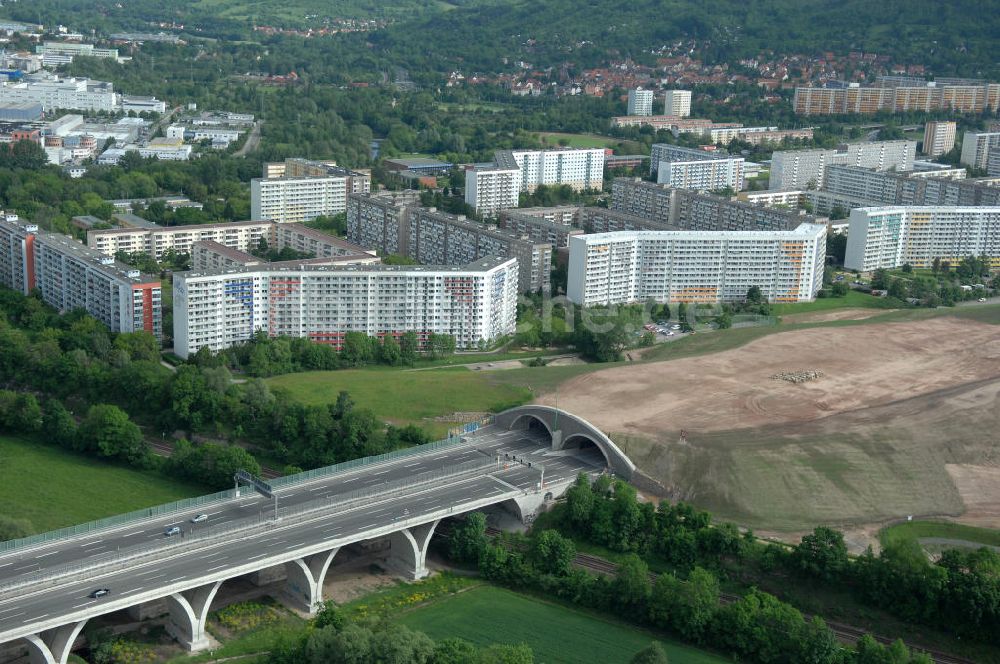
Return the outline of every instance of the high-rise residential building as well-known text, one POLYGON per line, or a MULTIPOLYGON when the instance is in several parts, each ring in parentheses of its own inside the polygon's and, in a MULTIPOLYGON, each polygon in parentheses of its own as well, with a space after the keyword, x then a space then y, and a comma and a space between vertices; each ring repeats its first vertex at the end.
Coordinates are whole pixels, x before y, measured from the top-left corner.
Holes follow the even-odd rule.
POLYGON ((1000 146, 1000 132, 965 132, 963 138, 960 163, 977 169, 986 170, 988 161, 988 153, 991 148, 1000 146))
POLYGON ((686 148, 668 144, 653 144, 651 152, 651 174, 656 174, 657 182, 678 188, 706 191, 717 190, 729 188, 738 191, 744 187, 744 176, 745 158, 732 156, 723 150, 718 150, 711 146, 700 148, 686 148))
POLYGON ((750 288, 757 286, 771 302, 799 302, 813 300, 821 287, 825 260, 826 225, 802 224, 792 231, 626 231, 582 235, 571 237, 567 296, 572 301, 583 306, 622 304, 652 300, 660 302, 715 302, 744 300, 750 288))
POLYGON ((545 150, 496 150, 494 160, 497 167, 505 169, 518 169, 520 173, 520 183, 519 190, 531 193, 540 185, 567 185, 576 190, 602 189, 603 181, 605 151, 601 148, 562 148, 545 150))
POLYGON ((650 116, 653 112, 653 106, 655 98, 655 92, 652 90, 646 90, 640 87, 635 89, 630 89, 628 93, 628 101, 627 112, 629 116, 650 116))
POLYGON ((218 351, 246 341, 261 331, 268 335, 306 338, 339 349, 347 332, 360 332, 372 337, 396 337, 413 331, 423 346, 432 334, 452 335, 459 349, 473 349, 515 332, 518 290, 517 261, 511 258, 481 258, 462 266, 312 265, 261 264, 198 272, 177 273, 174 277, 174 351, 185 359, 202 348, 218 351))
POLYGON ((519 199, 521 180, 521 173, 519 168, 515 168, 496 166, 488 167, 471 167, 466 170, 465 179, 465 202, 474 208, 476 212, 488 217, 495 217, 501 210, 517 207, 519 199))
POLYGON ((864 272, 882 268, 889 269, 908 264, 918 268, 931 267, 935 258, 956 263, 968 255, 987 256, 995 268, 1000 266, 1000 207, 879 207, 857 208, 851 211, 845 263, 845 267, 864 272))
POLYGON ((817 189, 823 187, 826 167, 833 164, 846 164, 883 171, 912 171, 916 148, 916 141, 898 140, 866 143, 856 143, 844 144, 835 149, 775 151, 772 155, 769 188, 778 190, 795 189, 817 189))
POLYGON ((256 219, 272 219, 279 222, 307 221, 320 215, 338 214, 346 209, 346 195, 353 193, 366 193, 371 190, 370 174, 339 167, 335 162, 310 160, 299 158, 287 158, 282 162, 264 163, 262 178, 251 180, 251 215, 256 219))
POLYGON ((925 127, 922 150, 924 154, 934 157, 939 156, 948 152, 954 148, 956 136, 956 130, 957 124, 953 121, 929 121, 925 123, 925 127))
POLYGON ((991 83, 959 82, 953 83, 925 82, 921 84, 883 85, 879 87, 863 87, 855 83, 842 87, 819 88, 803 87, 796 88, 793 103, 794 112, 801 115, 870 114, 882 111, 896 112, 949 110, 961 113, 981 113, 985 111, 997 112, 1000 107, 1000 84, 991 83))
POLYGON ((1000 187, 992 186, 993 182, 947 177, 916 177, 914 172, 878 172, 874 170, 845 165, 830 165, 825 172, 824 187, 820 193, 826 192, 839 196, 843 196, 861 204, 850 207, 860 207, 882 205, 932 206, 1000 206, 1000 187))
POLYGON ((319 257, 345 256, 367 253, 361 247, 320 231, 296 223, 284 224, 268 221, 238 222, 160 227, 117 228, 87 231, 87 246, 111 258, 120 252, 131 253, 145 253, 160 261, 168 250, 180 254, 191 254, 193 245, 200 241, 212 241, 229 248, 242 252, 249 252, 261 247, 262 240, 269 247, 278 249, 289 248, 319 257))
POLYGON ((690 116, 691 110, 691 101, 692 93, 688 90, 665 90, 664 115, 670 116, 683 117, 690 116))
POLYGON ((426 265, 464 265, 488 256, 512 257, 517 259, 521 292, 549 292, 552 248, 548 242, 536 242, 506 230, 467 219, 462 215, 453 215, 420 206, 410 197, 352 194, 349 198, 347 214, 347 235, 350 242, 387 254, 395 254, 407 257, 426 265))
POLYGON ((987 165, 987 175, 993 177, 1000 177, 1000 146, 990 148, 988 152, 987 165))
POLYGON ((563 207, 561 208, 536 208, 510 209, 502 211, 498 219, 498 226, 520 237, 528 239, 536 243, 548 243, 555 249, 568 247, 569 237, 584 233, 579 224, 583 207, 563 207))
POLYGON ((149 332, 158 339, 162 337, 161 288, 159 280, 87 247, 67 236, 42 231, 35 225, 15 219, 0 219, 0 283, 24 294, 37 290, 45 302, 62 312, 81 308, 115 332, 149 332))
MULTIPOLYGON (((747 231, 770 230, 791 230, 803 223, 819 223, 813 216, 801 215, 798 211, 764 207, 709 194, 675 188, 638 179, 616 178, 612 184, 611 211, 622 212, 657 223, 660 228, 666 227, 681 230, 698 230, 713 231, 732 230, 747 231)), ((630 226, 608 226, 606 230, 625 230, 630 226)), ((636 226, 636 228, 658 228, 647 226, 636 226)), ((588 228, 585 220, 582 227, 588 228)))

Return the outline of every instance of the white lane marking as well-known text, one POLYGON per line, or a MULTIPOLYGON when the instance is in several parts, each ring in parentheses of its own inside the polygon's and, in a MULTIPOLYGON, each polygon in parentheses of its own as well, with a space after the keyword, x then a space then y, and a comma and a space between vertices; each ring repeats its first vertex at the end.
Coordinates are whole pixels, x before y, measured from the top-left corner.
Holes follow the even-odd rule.
POLYGON ((88 547, 99 543, 105 541, 102 539, 98 539, 100 540, 94 540, 94 541, 83 544, 81 544, 81 547, 88 547))
POLYGON ((385 474, 389 472, 390 472, 391 469, 387 469, 380 472, 375 473, 371 473, 372 476, 376 476, 385 474))
POLYGON ((147 528, 143 528, 143 529, 138 530, 128 533, 121 535, 121 537, 127 537, 145 532, 147 528))
POLYGON ((70 608, 79 608, 85 606, 86 606, 92 603, 88 601, 78 605, 76 605, 70 608))
POLYGON ((184 576, 180 576, 182 577, 177 577, 171 580, 170 582, 174 582, 186 579, 188 577, 184 576))
POLYGON ((20 607, 15 606, 1 611, 0 610, 0 614, 5 613, 16 610, 16 609, 20 607))
POLYGON ((11 563, 6 563, 2 565, 0 565, 0 568, 2 568, 13 564, 13 562, 9 562, 11 563))
POLYGON ((255 560, 264 557, 269 554, 263 553, 256 556, 248 558, 246 559, 249 561, 255 560))
POLYGON ((31 564, 16 568, 15 567, 13 571, 17 571, 36 567, 38 565, 35 563, 31 563, 31 564))
POLYGON ((46 617, 51 614, 43 614, 38 616, 37 616, 22 621, 22 623, 26 623, 31 621, 34 620, 41 620, 41 619, 46 617))
POLYGON ((359 477, 353 477, 355 478, 344 480, 342 480, 342 483, 347 483, 356 481, 360 479, 359 477))
POLYGON ((55 550, 57 551, 54 551, 36 556, 36 559, 45 557, 59 553, 59 550, 55 550))

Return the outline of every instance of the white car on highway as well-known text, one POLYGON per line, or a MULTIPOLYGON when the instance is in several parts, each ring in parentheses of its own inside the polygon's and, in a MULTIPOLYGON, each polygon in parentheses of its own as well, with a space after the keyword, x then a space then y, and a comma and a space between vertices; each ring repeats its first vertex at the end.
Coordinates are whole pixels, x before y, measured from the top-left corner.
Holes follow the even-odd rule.
POLYGON ((203 513, 197 515, 191 519, 191 523, 197 523, 205 521, 208 519, 208 515, 203 513))

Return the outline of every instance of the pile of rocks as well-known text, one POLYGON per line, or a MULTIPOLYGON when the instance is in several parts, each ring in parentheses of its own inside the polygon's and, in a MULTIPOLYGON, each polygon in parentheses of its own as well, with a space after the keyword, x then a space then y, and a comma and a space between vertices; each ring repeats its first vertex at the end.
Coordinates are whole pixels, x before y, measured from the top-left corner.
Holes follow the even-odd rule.
POLYGON ((803 383, 818 379, 822 377, 823 373, 817 370, 804 370, 806 371, 788 372, 783 372, 771 376, 771 380, 782 380, 797 384, 803 383))

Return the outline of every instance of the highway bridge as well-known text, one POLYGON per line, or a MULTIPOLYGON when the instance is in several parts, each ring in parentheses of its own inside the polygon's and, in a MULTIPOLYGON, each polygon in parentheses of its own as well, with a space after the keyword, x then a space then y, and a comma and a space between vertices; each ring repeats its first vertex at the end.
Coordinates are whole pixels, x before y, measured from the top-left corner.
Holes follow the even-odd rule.
POLYGON ((168 613, 167 630, 192 652, 209 646, 205 621, 222 583, 240 577, 285 579, 279 599, 309 613, 322 601, 324 579, 338 552, 348 545, 375 540, 387 542, 387 565, 412 579, 425 577, 427 548, 441 519, 499 504, 522 520, 529 520, 545 502, 561 495, 579 473, 612 472, 628 480, 635 467, 605 435, 584 420, 557 408, 526 406, 505 411, 480 424, 469 425, 445 441, 274 480, 270 498, 247 487, 55 533, 0 544, 0 645, 0 662, 26 651, 34 664, 65 663, 87 620, 126 609, 136 619, 168 613), (102 587, 111 592, 97 599, 89 594, 102 587), (182 532, 169 536, 165 533, 174 526, 182 532))

